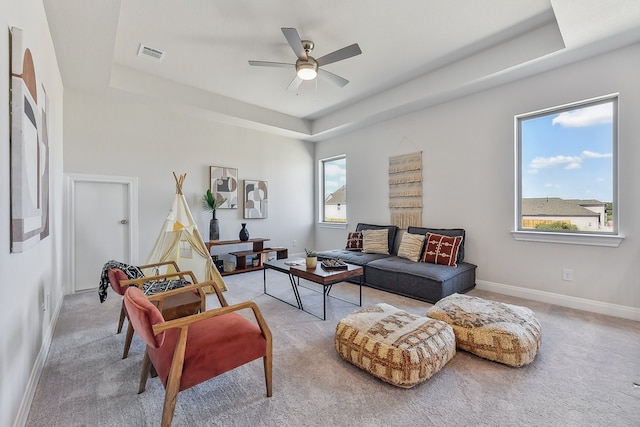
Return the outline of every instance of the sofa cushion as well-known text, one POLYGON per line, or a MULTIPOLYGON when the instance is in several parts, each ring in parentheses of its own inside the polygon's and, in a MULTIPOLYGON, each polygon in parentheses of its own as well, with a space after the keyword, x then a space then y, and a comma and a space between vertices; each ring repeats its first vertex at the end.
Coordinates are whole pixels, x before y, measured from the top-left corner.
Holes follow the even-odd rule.
POLYGON ((465 255, 464 250, 466 238, 465 237, 465 230, 460 228, 447 229, 418 227, 410 226, 407 230, 408 233, 417 234, 422 234, 426 236, 427 233, 431 233, 438 234, 446 236, 454 237, 458 236, 462 237, 462 241, 459 247, 457 258, 455 262, 459 263, 463 261, 465 255))
POLYGON ((425 236, 416 234, 404 233, 398 251, 398 256, 416 262, 420 259, 422 252, 425 236))
POLYGON ((358 250, 358 251, 362 250, 363 245, 362 236, 362 232, 349 232, 348 235, 347 241, 345 249, 348 250, 358 250))
POLYGON ((472 289, 475 285, 475 278, 476 266, 466 262, 459 263, 455 268, 443 265, 411 261, 397 256, 387 256, 367 262, 364 269, 364 279, 367 286, 433 303, 455 292, 462 293, 472 289))
POLYGON ((383 254, 364 253, 361 251, 351 251, 343 249, 336 249, 332 250, 322 251, 318 252, 318 257, 320 260, 327 259, 340 259, 347 263, 356 265, 363 266, 372 261, 388 257, 391 255, 383 254))
POLYGON ((439 264, 454 267, 456 266, 457 254, 463 238, 459 236, 455 237, 450 237, 431 233, 427 233, 424 255, 422 259, 423 262, 439 264))
POLYGON ((355 231, 388 229, 388 252, 391 254, 396 254, 393 252, 395 239, 398 227, 393 225, 379 225, 362 223, 358 223, 355 231))
POLYGON ((362 252, 366 253, 389 254, 388 237, 388 229, 382 229, 380 230, 362 230, 362 252))

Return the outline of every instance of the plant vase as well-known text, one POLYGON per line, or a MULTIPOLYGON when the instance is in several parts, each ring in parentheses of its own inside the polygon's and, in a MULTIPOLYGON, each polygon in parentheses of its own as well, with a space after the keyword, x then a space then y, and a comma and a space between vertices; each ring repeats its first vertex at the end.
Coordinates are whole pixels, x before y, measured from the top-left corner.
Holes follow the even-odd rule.
POLYGON ((217 218, 216 217, 216 212, 214 209, 212 219, 210 220, 209 237, 211 241, 215 240, 219 240, 220 236, 219 231, 219 223, 217 218))
POLYGON ((247 229, 246 228, 246 223, 242 223, 241 225, 242 227, 239 233, 239 240, 241 241, 245 241, 249 240, 249 233, 247 229))
POLYGON ((315 269, 317 265, 317 257, 306 257, 306 265, 307 269, 315 269))

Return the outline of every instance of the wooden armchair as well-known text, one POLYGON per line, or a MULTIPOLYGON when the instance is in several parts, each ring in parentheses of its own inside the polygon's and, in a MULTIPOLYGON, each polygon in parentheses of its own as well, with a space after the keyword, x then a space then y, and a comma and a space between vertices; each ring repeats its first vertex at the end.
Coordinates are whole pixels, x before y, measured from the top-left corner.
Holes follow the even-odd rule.
POLYGON ((147 344, 144 357, 138 393, 143 393, 151 369, 158 375, 165 388, 165 397, 161 426, 166 427, 171 425, 179 391, 187 389, 247 363, 262 357, 264 366, 267 394, 267 398, 272 396, 272 335, 257 305, 251 301, 229 306, 214 281, 210 281, 188 286, 147 297, 137 288, 132 287, 125 292, 124 303, 134 328, 147 344), (168 297, 209 286, 213 287, 222 307, 166 322, 161 311, 168 297), (247 309, 252 310, 255 319, 255 323, 235 312, 247 309))
MULTIPOLYGON (((128 279, 128 278, 124 271, 118 268, 111 268, 108 272, 109 283, 114 291, 121 296, 124 296, 126 287, 121 286, 120 282, 128 279)), ((175 273, 181 271, 175 261, 166 261, 164 262, 155 263, 137 266, 140 270, 153 269, 159 269, 161 267, 166 268, 167 272, 171 267, 175 273)), ((121 333, 126 315, 123 302, 121 308, 117 332, 117 334, 121 333)))
MULTIPOLYGON (((192 271, 180 271, 174 261, 161 263, 149 264, 138 267, 141 269, 151 268, 168 264, 174 264, 175 272, 152 276, 146 276, 141 278, 129 280, 122 270, 116 269, 109 270, 108 275, 112 288, 118 293, 125 294, 126 289, 130 286, 142 288, 145 283, 152 281, 175 279, 181 279, 189 281, 192 283, 197 283, 197 279, 192 271)), ((163 316, 167 319, 173 319, 197 312, 206 310, 206 297, 203 289, 198 289, 189 294, 176 295, 166 301, 164 305, 163 316)), ((130 321, 129 323, 126 336, 122 359, 127 358, 134 332, 135 331, 130 321)), ((128 316, 123 300, 118 328, 118 334, 122 329, 124 318, 128 316)))

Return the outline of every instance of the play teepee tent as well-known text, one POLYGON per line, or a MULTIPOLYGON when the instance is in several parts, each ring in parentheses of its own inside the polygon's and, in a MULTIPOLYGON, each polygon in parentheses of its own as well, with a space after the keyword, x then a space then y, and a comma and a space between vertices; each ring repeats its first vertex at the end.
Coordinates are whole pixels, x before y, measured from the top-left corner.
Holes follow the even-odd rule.
MULTIPOLYGON (((176 195, 171 209, 165 221, 158 238, 146 262, 153 263, 168 261, 175 261, 182 271, 192 270, 199 282, 213 280, 222 291, 228 290, 220 274, 214 265, 207 249, 194 221, 182 191, 182 187, 186 174, 182 174, 179 178, 173 173, 176 183, 176 195)), ((212 287, 206 292, 213 292, 212 287)))

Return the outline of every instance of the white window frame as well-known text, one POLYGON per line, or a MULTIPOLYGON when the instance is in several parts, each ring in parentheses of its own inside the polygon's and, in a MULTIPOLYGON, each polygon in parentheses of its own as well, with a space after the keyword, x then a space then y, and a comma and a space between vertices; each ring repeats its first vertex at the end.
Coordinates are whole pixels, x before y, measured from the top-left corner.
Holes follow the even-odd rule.
POLYGON ((515 191, 514 228, 511 233, 515 240, 528 241, 615 247, 619 246, 624 238, 619 232, 618 174, 618 107, 619 93, 607 95, 518 115, 514 116, 515 166, 515 191), (613 102, 613 109, 614 121, 613 126, 612 157, 613 215, 614 228, 612 232, 595 231, 563 232, 547 230, 542 231, 522 228, 522 171, 523 173, 521 142, 521 123, 525 120, 573 110, 602 103, 613 102))
POLYGON ((346 166, 346 153, 319 160, 318 166, 319 174, 319 198, 318 196, 319 204, 319 224, 328 228, 346 228, 348 219, 346 217, 344 222, 329 222, 325 221, 325 164, 336 160, 343 159, 345 160, 345 168, 346 166))

